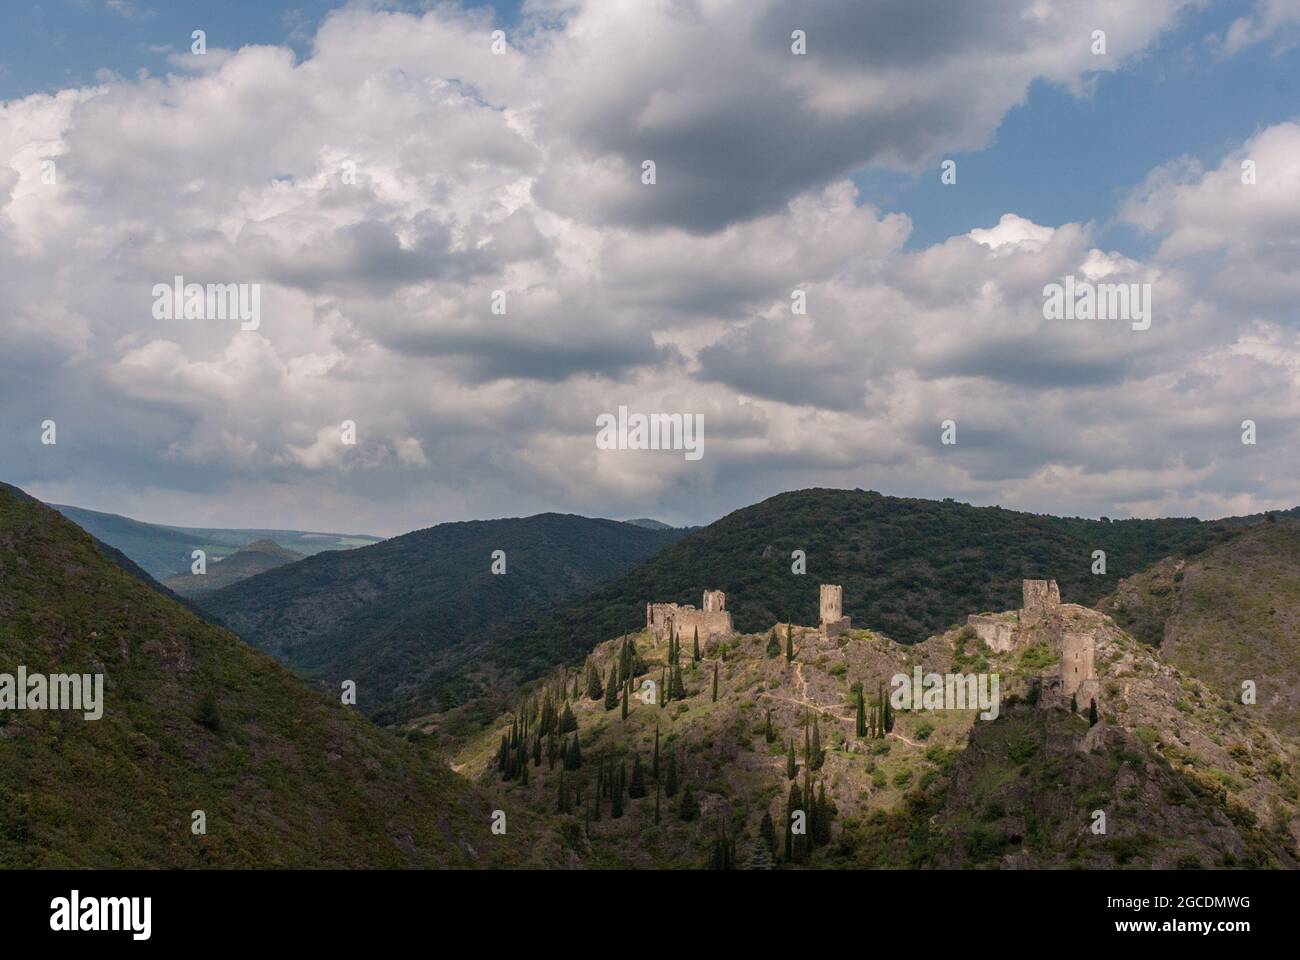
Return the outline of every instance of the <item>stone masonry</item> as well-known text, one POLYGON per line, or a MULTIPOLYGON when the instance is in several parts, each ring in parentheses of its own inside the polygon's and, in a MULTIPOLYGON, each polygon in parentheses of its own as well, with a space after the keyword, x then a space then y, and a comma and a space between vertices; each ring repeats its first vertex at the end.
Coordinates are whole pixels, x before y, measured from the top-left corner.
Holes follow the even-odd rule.
POLYGON ((1025 628, 1032 627, 1056 612, 1061 603, 1059 589, 1055 580, 1022 580, 1022 608, 1020 612, 1020 627, 1025 628))
POLYGON ((703 593, 702 610, 692 605, 680 605, 673 603, 648 603, 646 609, 646 629, 658 644, 674 636, 680 641, 690 644, 697 628, 702 645, 711 637, 727 639, 733 635, 733 625, 731 613, 725 609, 725 593, 721 591, 707 591, 703 593))
POLYGON ((842 585, 821 584, 820 589, 820 631, 828 638, 836 636, 851 628, 851 621, 849 617, 843 615, 842 608, 842 585))

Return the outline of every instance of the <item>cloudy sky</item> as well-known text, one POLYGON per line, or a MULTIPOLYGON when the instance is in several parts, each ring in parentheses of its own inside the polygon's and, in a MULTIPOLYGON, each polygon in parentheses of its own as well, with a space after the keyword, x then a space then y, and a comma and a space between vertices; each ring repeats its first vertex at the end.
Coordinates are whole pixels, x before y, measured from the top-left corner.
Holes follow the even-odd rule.
POLYGON ((560 511, 698 524, 785 489, 833 485, 1085 516, 1229 515, 1300 504, 1300 0, 979 0, 543 0, 498 4, 46 0, 8 18, 0 55, 0 477, 46 499, 181 525, 271 526, 393 534, 447 520, 560 511), (704 415, 704 456, 597 449, 596 418, 619 409, 704 415), (1045 319, 1043 287, 1070 276, 1081 282, 1150 284, 1153 321, 1045 319), (155 318, 153 288, 179 274, 188 282, 260 284, 262 322, 155 318), (942 421, 955 420, 957 444, 941 444, 942 421), (57 444, 42 444, 43 421, 57 423, 57 444), (356 422, 356 444, 342 443, 342 421, 356 422), (1256 422, 1257 443, 1241 443, 1245 419, 1256 422), (806 292, 807 313, 792 312, 793 290, 806 292))

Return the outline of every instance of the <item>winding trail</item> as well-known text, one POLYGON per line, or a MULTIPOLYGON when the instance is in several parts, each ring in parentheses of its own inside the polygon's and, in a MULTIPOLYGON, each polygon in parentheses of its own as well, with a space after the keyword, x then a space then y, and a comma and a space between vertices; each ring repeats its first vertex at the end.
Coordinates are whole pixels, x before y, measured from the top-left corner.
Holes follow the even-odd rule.
POLYGON ((845 716, 836 712, 836 708, 848 708, 852 705, 844 704, 824 707, 817 704, 808 697, 808 683, 802 673, 802 665, 797 659, 794 663, 796 680, 801 689, 801 696, 784 696, 765 691, 759 694, 760 698, 767 698, 783 702, 791 703, 844 722, 853 723, 857 721, 855 716, 845 716))

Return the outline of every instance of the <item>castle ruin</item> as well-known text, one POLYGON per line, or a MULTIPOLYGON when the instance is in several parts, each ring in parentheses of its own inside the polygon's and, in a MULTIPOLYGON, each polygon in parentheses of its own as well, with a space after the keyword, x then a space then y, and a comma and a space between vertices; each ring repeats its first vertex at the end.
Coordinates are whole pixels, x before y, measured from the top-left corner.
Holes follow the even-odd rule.
POLYGON ((828 638, 834 637, 851 628, 851 621, 849 617, 843 615, 842 608, 842 585, 821 584, 820 589, 820 618, 819 627, 822 634, 828 638))
POLYGON ((1032 627, 1052 616, 1058 611, 1061 604, 1059 589, 1055 580, 1022 580, 1022 608, 1020 612, 1020 625, 1025 628, 1032 627))
POLYGON ((1061 649, 1061 672, 1062 696, 1073 697, 1081 709, 1095 701, 1100 702, 1100 684, 1095 671, 1095 643, 1092 634, 1066 631, 1063 635, 1061 649))
POLYGON ((725 592, 718 590, 703 592, 702 609, 698 609, 693 605, 679 605, 675 603, 646 603, 646 630, 657 643, 673 637, 690 642, 697 628, 702 643, 713 637, 728 639, 734 634, 731 613, 725 609, 725 592))
POLYGON ((1070 630, 1063 603, 1055 580, 1022 580, 1022 607, 1018 612, 999 614, 975 614, 967 617, 967 625, 993 652, 1004 653, 1038 642, 1045 642, 1052 652, 1059 655, 1059 673, 1042 677, 1040 688, 1043 694, 1042 705, 1051 705, 1073 697, 1080 709, 1086 709, 1094 700, 1100 703, 1100 683, 1096 673, 1095 635, 1089 631, 1070 630))

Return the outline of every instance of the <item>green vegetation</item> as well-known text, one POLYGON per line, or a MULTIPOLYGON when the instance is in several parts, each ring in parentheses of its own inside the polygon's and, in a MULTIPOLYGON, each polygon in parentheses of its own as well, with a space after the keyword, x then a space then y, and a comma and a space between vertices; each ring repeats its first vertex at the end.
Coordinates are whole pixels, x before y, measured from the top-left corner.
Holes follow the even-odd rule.
POLYGON ((105 558, 92 538, 57 513, 8 486, 0 485, 0 669, 104 674, 105 707, 99 721, 63 711, 8 711, 0 746, 0 868, 416 867, 524 864, 533 833, 526 810, 512 816, 509 838, 491 836, 492 803, 451 772, 424 742, 409 743, 377 728, 333 697, 311 691, 274 661, 193 615, 105 558), (192 834, 193 812, 205 813, 207 834, 192 834))
MULTIPOLYGON (((540 676, 558 663, 514 643, 547 609, 587 593, 604 579, 627 570, 682 535, 681 531, 652 530, 630 524, 545 513, 529 518, 442 524, 357 550, 325 553, 263 574, 197 599, 202 606, 248 642, 332 690, 345 678, 358 682, 358 708, 380 723, 394 723, 487 697, 481 709, 464 721, 476 726, 490 720, 516 691, 519 679, 540 676), (492 553, 497 549, 506 552, 506 574, 492 574, 492 553)), ((644 607, 607 635, 619 635, 644 624, 644 607)))

